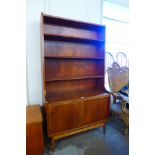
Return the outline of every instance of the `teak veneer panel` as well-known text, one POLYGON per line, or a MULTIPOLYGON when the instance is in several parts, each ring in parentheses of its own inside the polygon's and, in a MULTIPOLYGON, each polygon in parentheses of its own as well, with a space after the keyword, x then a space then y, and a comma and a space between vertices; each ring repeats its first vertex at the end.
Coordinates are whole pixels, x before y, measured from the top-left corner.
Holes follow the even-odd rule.
POLYGON ((92 31, 93 30, 83 29, 72 27, 67 27, 60 25, 55 25, 45 24, 44 27, 45 31, 43 32, 50 34, 57 34, 61 35, 70 36, 82 38, 82 37, 90 39, 104 39, 102 38, 104 37, 100 38, 102 36, 96 31, 95 30, 95 29, 92 31))
POLYGON ((101 70, 102 67, 103 69, 104 63, 103 61, 91 60, 81 60, 77 59, 75 60, 71 59, 67 60, 61 59, 47 59, 45 63, 45 73, 46 77, 45 77, 47 80, 52 78, 50 77, 59 77, 68 76, 72 76, 93 75, 102 75, 104 74, 104 70, 101 70))
POLYGON ((102 47, 103 46, 99 47, 95 45, 89 44, 90 45, 86 44, 83 44, 67 42, 59 42, 46 40, 44 43, 45 49, 45 57, 48 56, 46 57, 55 56, 66 56, 83 57, 104 57, 104 48, 102 47))
MULTIPOLYGON (((81 80, 62 81, 58 81, 48 82, 47 86, 46 84, 47 95, 48 97, 48 93, 60 92, 58 93, 62 94, 62 92, 69 91, 75 91, 73 92, 80 90, 92 89, 96 89, 96 79, 83 79, 81 80)), ((52 95, 51 93, 50 95, 52 95)))
POLYGON ((79 98, 75 98, 75 94, 71 93, 70 92, 71 98, 61 100, 56 102, 52 101, 45 105, 46 107, 47 116, 48 122, 48 135, 57 134, 60 132, 64 132, 76 128, 97 122, 105 121, 107 117, 109 117, 109 107, 109 103, 110 97, 108 93, 102 93, 98 91, 94 94, 92 94, 96 92, 91 91, 80 94, 79 93, 79 98), (80 95, 84 95, 86 97, 81 97, 80 95), (52 119, 54 121, 49 121, 52 119), (55 124, 52 123, 55 122, 55 124), (76 119, 74 118, 77 117, 76 119))
POLYGON ((82 124, 81 125, 82 115, 81 106, 81 102, 77 103, 76 101, 75 103, 69 104, 60 104, 56 106, 51 107, 49 110, 48 116, 47 120, 50 120, 46 123, 48 123, 48 135, 50 135, 66 131, 80 127, 82 124))
POLYGON ((106 110, 109 109, 109 98, 105 97, 106 98, 96 99, 88 100, 83 102, 83 114, 84 112, 83 121, 83 125, 91 124, 92 123, 103 120, 103 121, 107 119, 109 116, 109 111, 106 110))

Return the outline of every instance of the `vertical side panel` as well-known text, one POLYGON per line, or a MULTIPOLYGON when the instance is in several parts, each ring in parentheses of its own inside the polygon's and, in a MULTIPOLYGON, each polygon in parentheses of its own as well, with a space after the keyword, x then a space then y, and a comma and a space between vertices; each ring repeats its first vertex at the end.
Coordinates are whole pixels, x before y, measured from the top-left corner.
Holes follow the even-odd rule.
POLYGON ((41 61, 42 65, 41 63, 42 69, 41 67, 42 73, 42 77, 43 81, 42 79, 43 94, 43 104, 46 103, 46 91, 45 76, 45 69, 44 54, 44 17, 42 12, 41 15, 41 21, 40 26, 41 34, 40 32, 41 36, 41 39, 40 37, 41 45, 40 43, 41 47, 41 61))

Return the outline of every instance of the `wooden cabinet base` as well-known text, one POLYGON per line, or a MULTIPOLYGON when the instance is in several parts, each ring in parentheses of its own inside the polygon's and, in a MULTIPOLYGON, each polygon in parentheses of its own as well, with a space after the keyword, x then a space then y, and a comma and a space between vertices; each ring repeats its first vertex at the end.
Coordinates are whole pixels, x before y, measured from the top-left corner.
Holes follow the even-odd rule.
POLYGON ((62 133, 56 135, 52 135, 50 136, 51 138, 51 146, 52 150, 54 150, 56 146, 56 140, 66 137, 76 134, 89 130, 100 127, 103 127, 103 132, 105 135, 105 127, 106 123, 104 122, 100 123, 99 123, 88 126, 85 126, 81 128, 74 130, 62 133))
POLYGON ((48 103, 45 104, 45 108, 47 124, 47 130, 48 136, 52 138, 51 139, 52 150, 54 150, 55 146, 55 141, 58 139, 72 135, 89 130, 94 128, 103 127, 103 133, 105 133, 105 126, 107 119, 108 121, 109 115, 110 98, 109 94, 103 94, 103 95, 97 98, 88 98, 77 100, 68 101, 64 102, 48 103))

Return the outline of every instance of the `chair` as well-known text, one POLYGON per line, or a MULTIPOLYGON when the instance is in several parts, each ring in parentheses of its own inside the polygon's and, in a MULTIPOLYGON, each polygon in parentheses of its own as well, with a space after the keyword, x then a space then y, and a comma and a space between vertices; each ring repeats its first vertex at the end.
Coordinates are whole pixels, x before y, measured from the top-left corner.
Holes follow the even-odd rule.
POLYGON ((112 66, 113 62, 114 64, 114 59, 113 55, 109 52, 105 52, 105 71, 106 71, 108 67, 112 66))
POLYGON ((118 52, 116 55, 116 61, 121 67, 125 66, 128 67, 128 60, 126 54, 123 52, 118 52))
POLYGON ((109 92, 110 90, 108 80, 107 68, 111 66, 112 66, 113 62, 114 64, 114 59, 113 55, 109 52, 105 52, 105 87, 109 92))
POLYGON ((106 70, 106 71, 108 75, 108 80, 111 94, 113 98, 113 101, 111 105, 112 118, 116 116, 120 118, 125 123, 126 127, 124 133, 127 134, 128 134, 129 124, 129 105, 128 94, 129 74, 129 68, 124 66, 122 67, 116 62, 114 61, 111 66, 108 66, 106 70))

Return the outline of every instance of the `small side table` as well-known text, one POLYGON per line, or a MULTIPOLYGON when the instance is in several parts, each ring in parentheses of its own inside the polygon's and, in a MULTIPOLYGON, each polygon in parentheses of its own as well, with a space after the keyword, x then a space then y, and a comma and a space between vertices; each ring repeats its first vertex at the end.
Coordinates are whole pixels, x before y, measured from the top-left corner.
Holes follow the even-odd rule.
POLYGON ((44 149, 43 132, 42 121, 42 117, 40 107, 39 105, 30 105, 26 107, 26 155, 41 155, 43 153, 44 149))

